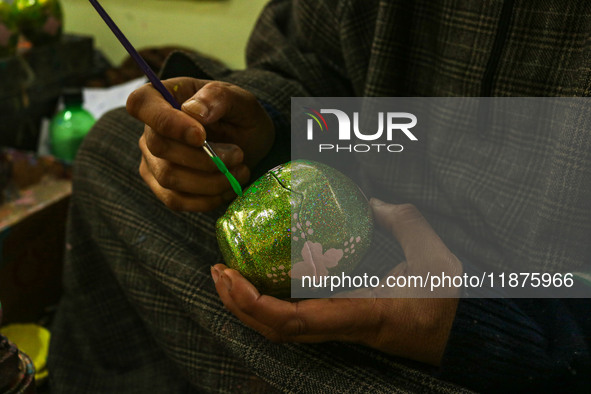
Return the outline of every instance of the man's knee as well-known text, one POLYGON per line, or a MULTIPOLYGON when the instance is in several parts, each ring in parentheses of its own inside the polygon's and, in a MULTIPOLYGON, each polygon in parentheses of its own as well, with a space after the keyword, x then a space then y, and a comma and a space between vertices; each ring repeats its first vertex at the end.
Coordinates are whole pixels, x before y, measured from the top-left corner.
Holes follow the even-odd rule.
POLYGON ((123 107, 108 112, 99 119, 85 138, 77 154, 75 167, 80 167, 95 166, 99 161, 103 166, 110 162, 114 165, 133 167, 137 168, 139 161, 140 153, 137 143, 143 129, 143 124, 130 116, 123 107))

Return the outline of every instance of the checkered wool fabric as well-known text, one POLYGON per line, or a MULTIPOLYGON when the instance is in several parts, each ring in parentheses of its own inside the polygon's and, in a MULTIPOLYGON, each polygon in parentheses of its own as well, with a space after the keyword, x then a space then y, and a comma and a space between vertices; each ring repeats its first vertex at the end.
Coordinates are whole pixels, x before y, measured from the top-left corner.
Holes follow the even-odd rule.
MULTIPOLYGON (((524 313, 525 305, 496 300, 461 303, 454 328, 463 338, 452 335, 442 372, 404 361, 359 346, 337 343, 311 345, 271 344, 225 311, 214 290, 208 267, 222 260, 214 237, 214 224, 221 211, 204 214, 170 212, 154 197, 137 173, 140 154, 136 144, 143 126, 119 109, 101 119, 86 139, 76 162, 64 278, 65 292, 54 326, 50 358, 52 385, 56 393, 291 392, 463 392, 459 386, 437 379, 434 375, 474 388, 487 387, 482 376, 506 376, 521 385, 529 382, 528 372, 537 377, 563 376, 564 365, 553 365, 555 353, 547 354, 557 331, 546 333, 524 313), (482 349, 489 351, 486 362, 471 359, 482 349), (458 369, 464 358, 472 369, 463 376, 458 369)), ((591 5, 588 1, 542 0, 391 0, 273 0, 262 14, 248 46, 248 70, 233 72, 223 69, 206 59, 176 54, 169 59, 164 75, 212 76, 244 86, 280 114, 276 119, 281 140, 289 131, 284 119, 288 119, 291 96, 587 96, 591 88, 591 5)), ((574 260, 581 265, 591 262, 591 126, 583 122, 568 135, 542 136, 532 146, 514 133, 514 151, 498 145, 495 133, 466 140, 446 151, 445 136, 432 135, 428 148, 416 157, 405 157, 367 182, 392 193, 381 199, 416 203, 454 253, 473 260, 512 256, 549 269, 574 260), (555 141, 549 149, 543 142, 547 138, 555 141), (533 189, 518 186, 535 182, 533 189), (535 156, 544 158, 537 167, 535 156), (493 155, 483 155, 491 147, 493 155)), ((575 349, 560 360, 588 356, 588 344, 576 342, 575 349)), ((403 259, 394 245, 378 253, 403 259)))

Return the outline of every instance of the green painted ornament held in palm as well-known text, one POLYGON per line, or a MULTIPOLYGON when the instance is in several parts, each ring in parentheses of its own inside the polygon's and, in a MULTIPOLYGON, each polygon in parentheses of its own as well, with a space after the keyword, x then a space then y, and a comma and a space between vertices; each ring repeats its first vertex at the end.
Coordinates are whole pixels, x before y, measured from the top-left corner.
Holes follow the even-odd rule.
POLYGON ((269 171, 255 182, 231 204, 223 216, 217 222, 217 239, 225 261, 228 266, 237 270, 255 285, 261 293, 284 298, 291 296, 291 282, 298 283, 303 277, 320 278, 326 275, 350 274, 361 260, 371 243, 373 224, 371 210, 366 198, 353 181, 335 169, 317 162, 297 160, 279 166, 269 171))

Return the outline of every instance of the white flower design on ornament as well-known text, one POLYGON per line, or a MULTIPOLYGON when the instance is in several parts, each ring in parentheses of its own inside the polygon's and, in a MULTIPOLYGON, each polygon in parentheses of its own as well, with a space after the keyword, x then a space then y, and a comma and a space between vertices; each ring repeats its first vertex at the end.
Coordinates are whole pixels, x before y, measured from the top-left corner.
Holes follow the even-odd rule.
POLYGON ((293 226, 290 231, 293 239, 295 241, 303 240, 312 235, 315 231, 311 228, 312 224, 310 221, 306 221, 303 226, 298 219, 298 215, 296 212, 293 216, 293 220, 292 222, 293 226))
POLYGON ((321 244, 309 241, 305 241, 301 252, 303 260, 294 264, 289 274, 291 278, 300 279, 304 276, 317 277, 321 277, 328 274, 328 268, 336 267, 343 256, 343 250, 332 248, 323 253, 323 248, 321 244))

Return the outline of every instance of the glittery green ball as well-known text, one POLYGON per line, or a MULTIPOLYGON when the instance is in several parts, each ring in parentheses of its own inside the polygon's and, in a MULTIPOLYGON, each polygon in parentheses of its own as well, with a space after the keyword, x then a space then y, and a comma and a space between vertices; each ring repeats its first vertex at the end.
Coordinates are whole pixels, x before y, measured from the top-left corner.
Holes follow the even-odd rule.
POLYGON ((315 276, 348 274, 358 265, 371 242, 373 223, 371 210, 365 197, 353 181, 335 169, 317 162, 297 160, 279 166, 269 171, 255 182, 239 197, 233 202, 217 223, 217 238, 226 264, 240 272, 263 293, 280 297, 289 297, 291 292, 291 282, 300 280, 302 276, 315 276))

